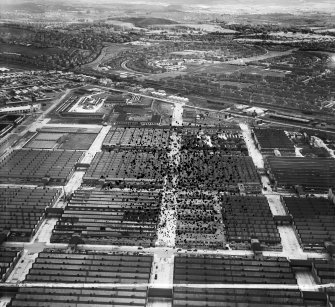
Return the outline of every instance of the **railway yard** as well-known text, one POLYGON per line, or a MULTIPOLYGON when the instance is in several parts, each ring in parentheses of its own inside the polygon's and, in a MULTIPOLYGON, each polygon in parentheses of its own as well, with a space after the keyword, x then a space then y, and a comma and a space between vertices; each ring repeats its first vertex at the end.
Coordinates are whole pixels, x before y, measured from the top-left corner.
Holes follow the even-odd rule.
MULTIPOLYGON (((254 306, 334 306, 334 297, 335 207, 333 198, 329 197, 334 186, 335 159, 331 158, 296 156, 296 145, 291 134, 279 126, 271 128, 255 127, 247 118, 239 117, 221 122, 219 126, 210 125, 204 126, 183 124, 184 103, 166 101, 167 105, 172 108, 170 125, 135 126, 117 123, 70 123, 65 115, 65 122, 54 122, 55 115, 70 109, 77 100, 68 102, 73 93, 69 93, 53 110, 35 130, 30 129, 29 138, 12 149, 3 153, 0 163, 0 237, 1 241, 0 254, 0 306, 254 306)), ((73 112, 69 118, 87 116, 82 105, 80 112, 73 112)), ((135 107, 127 107, 128 112, 138 112, 135 107)), ((117 103, 122 103, 120 93, 117 103)))

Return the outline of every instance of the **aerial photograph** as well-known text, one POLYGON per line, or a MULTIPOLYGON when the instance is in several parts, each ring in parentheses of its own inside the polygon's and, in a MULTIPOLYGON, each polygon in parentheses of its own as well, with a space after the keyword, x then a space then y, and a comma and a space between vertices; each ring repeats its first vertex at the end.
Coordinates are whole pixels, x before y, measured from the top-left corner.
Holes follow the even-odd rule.
POLYGON ((331 307, 335 307, 335 0, 0 0, 0 307, 331 307))

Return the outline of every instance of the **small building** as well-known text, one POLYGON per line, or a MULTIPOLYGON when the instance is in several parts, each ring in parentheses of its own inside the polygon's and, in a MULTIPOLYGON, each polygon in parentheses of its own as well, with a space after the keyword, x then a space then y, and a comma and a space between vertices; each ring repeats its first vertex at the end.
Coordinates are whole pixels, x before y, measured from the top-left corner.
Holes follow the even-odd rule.
POLYGON ((41 109, 41 104, 39 103, 37 104, 30 105, 16 106, 8 106, 1 108, 0 109, 0 114, 17 113, 30 113, 35 112, 41 109))
POLYGON ((249 107, 251 108, 247 108, 243 110, 243 112, 249 115, 260 116, 265 114, 266 110, 258 107, 249 107))

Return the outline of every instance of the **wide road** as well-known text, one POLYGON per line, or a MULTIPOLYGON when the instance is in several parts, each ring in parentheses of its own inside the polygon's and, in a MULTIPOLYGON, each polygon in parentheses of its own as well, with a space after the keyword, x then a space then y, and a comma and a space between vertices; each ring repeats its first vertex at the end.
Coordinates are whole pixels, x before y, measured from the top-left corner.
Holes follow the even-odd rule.
MULTIPOLYGON (((251 256, 255 254, 250 250, 232 250, 234 249, 223 250, 219 249, 215 250, 198 248, 196 252, 191 249, 167 247, 148 247, 128 246, 102 245, 86 244, 77 246, 78 250, 91 250, 105 252, 141 252, 154 254, 158 253, 162 255, 177 254, 195 254, 193 253, 204 255, 220 255, 251 256)), ((329 254, 318 252, 309 252, 303 251, 296 255, 291 255, 290 250, 291 246, 288 246, 289 251, 285 250, 281 251, 262 251, 263 255, 269 257, 284 257, 298 259, 296 258, 305 259, 311 258, 322 259, 327 259, 329 254)), ((22 247, 29 251, 41 250, 45 248, 61 249, 64 250, 68 248, 69 244, 53 243, 33 242, 29 243, 25 242, 7 242, 3 243, 4 247, 22 247)), ((295 235, 291 238, 297 240, 295 235)))
MULTIPOLYGON (((129 284, 123 283, 74 283, 32 282, 25 282, 20 284, 12 283, 0 283, 0 287, 7 288, 13 287, 28 288, 39 287, 46 288, 50 288, 79 289, 83 288, 90 289, 103 289, 126 288, 131 288, 129 289, 148 287, 153 285, 150 283, 133 283, 129 284)), ((300 286, 296 284, 241 284, 213 284, 215 283, 207 284, 196 284, 188 283, 186 284, 159 284, 160 288, 169 288, 171 287, 184 288, 227 289, 266 289, 279 290, 277 289, 286 290, 299 290, 300 286)), ((330 284, 316 285, 311 285, 307 288, 312 291, 319 291, 319 289, 332 288, 335 286, 335 283, 328 283, 330 284)))

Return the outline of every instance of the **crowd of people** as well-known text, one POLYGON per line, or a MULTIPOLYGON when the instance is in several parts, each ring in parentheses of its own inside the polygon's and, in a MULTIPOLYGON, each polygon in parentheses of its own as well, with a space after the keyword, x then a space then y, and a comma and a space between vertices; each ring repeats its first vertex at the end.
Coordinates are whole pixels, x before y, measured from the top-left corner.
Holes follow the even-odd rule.
MULTIPOLYGON (((205 245, 209 247, 226 248, 226 226, 223 222, 221 196, 225 193, 238 194, 240 184, 260 184, 259 176, 251 158, 241 150, 245 145, 242 135, 238 130, 202 129, 187 128, 187 129, 173 130, 169 138, 169 146, 166 150, 131 148, 131 150, 117 149, 107 152, 98 153, 90 168, 95 176, 100 175, 99 179, 104 181, 104 189, 125 188, 120 184, 128 184, 129 191, 136 191, 136 189, 159 189, 162 193, 159 210, 147 210, 143 207, 138 208, 136 201, 128 203, 129 207, 125 208, 122 222, 131 222, 139 224, 149 222, 157 224, 157 245, 183 247, 197 247, 205 245), (161 186, 154 185, 159 182, 161 186)), ((132 131, 136 134, 136 130, 132 131)))

